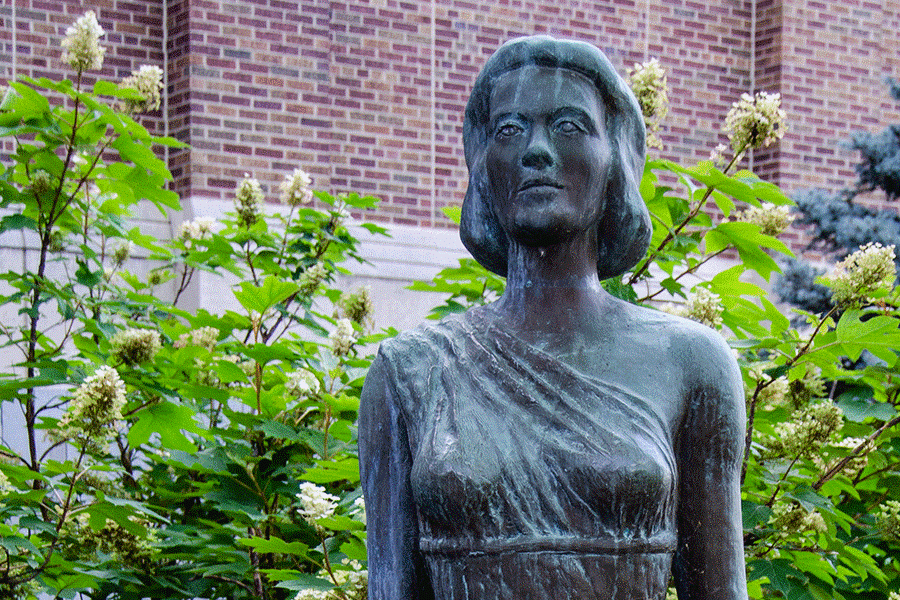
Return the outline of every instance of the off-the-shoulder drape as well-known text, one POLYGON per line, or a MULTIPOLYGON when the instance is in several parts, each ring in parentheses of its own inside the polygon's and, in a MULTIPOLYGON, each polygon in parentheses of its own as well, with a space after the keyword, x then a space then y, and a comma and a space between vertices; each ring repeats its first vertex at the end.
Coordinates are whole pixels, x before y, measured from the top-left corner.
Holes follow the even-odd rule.
POLYGON ((384 344, 365 386, 360 417, 360 455, 369 516, 370 600, 408 600, 433 597, 439 600, 571 600, 593 598, 628 600, 664 598, 677 541, 676 522, 678 477, 671 426, 647 399, 587 376, 485 322, 476 310, 409 332, 384 344))

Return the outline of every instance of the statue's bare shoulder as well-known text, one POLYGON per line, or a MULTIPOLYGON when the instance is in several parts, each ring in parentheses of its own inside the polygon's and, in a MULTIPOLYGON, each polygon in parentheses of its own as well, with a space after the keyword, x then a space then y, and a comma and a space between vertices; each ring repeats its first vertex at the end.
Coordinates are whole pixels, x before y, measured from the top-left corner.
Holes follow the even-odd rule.
MULTIPOLYGON (((668 396, 675 400, 688 401, 699 393, 711 394, 732 405, 736 405, 742 389, 739 369, 733 353, 720 333, 702 324, 655 309, 623 303, 617 306, 613 319, 619 328, 618 351, 625 365, 639 365, 636 371, 665 389, 679 392, 668 396)), ((738 410, 736 406, 727 410, 738 410)))

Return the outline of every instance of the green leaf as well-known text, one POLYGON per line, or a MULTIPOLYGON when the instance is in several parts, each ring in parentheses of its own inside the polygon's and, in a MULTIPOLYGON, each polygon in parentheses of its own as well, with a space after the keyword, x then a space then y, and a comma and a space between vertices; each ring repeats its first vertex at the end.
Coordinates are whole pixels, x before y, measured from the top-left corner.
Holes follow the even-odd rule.
POLYGON ((13 230, 25 229, 36 230, 37 224, 35 220, 22 214, 5 215, 0 222, 0 234, 13 230))
POLYGON ((806 574, 810 575, 834 585, 834 567, 820 555, 811 552, 799 551, 795 550, 788 553, 792 558, 794 567, 806 574))
POLYGON ((772 514, 772 510, 767 506, 748 501, 741 501, 743 526, 745 531, 751 530, 757 526, 766 524, 772 514))
POLYGON ((725 249, 732 245, 736 248, 745 267, 757 271, 767 282, 772 272, 780 272, 778 265, 762 248, 770 248, 778 251, 788 256, 794 255, 779 239, 761 233, 758 226, 750 223, 736 222, 724 222, 707 232, 704 238, 707 253, 711 254, 725 249))
POLYGON ((308 481, 319 484, 336 482, 346 480, 354 482, 359 480, 359 463, 358 459, 348 457, 340 460, 330 461, 319 461, 316 467, 309 469, 301 475, 301 480, 308 481))
POLYGON ((618 277, 604 279, 601 283, 602 287, 613 296, 628 302, 634 303, 637 299, 637 295, 632 286, 626 284, 618 277))
POLYGON ((257 537, 239 538, 237 541, 241 544, 253 548, 261 553, 273 553, 306 556, 309 548, 307 545, 300 542, 287 542, 276 537, 271 537, 268 539, 257 537))
POLYGON ((367 555, 365 543, 361 540, 355 537, 350 537, 348 541, 341 545, 340 550, 343 553, 351 560, 365 561, 367 559, 367 555))
POLYGON ((751 570, 748 578, 752 580, 767 576, 773 587, 789 598, 800 600, 815 600, 804 590, 810 578, 793 567, 790 560, 781 558, 769 560, 757 560, 747 563, 751 570))
POLYGON ((88 288, 92 288, 98 285, 103 279, 103 270, 91 271, 86 262, 81 262, 75 274, 75 278, 78 283, 88 288))
POLYGON ((861 423, 867 419, 872 418, 883 421, 888 421, 896 416, 897 412, 892 404, 876 401, 873 397, 872 389, 867 386, 850 386, 835 399, 835 403, 842 411, 845 417, 852 421, 861 423))
POLYGON ((260 314, 264 314, 268 309, 285 300, 299 290, 299 285, 292 281, 285 281, 271 274, 263 282, 258 288, 253 282, 242 282, 239 290, 234 291, 234 296, 246 310, 260 314))
POLYGON ((137 421, 133 424, 128 434, 129 443, 134 446, 146 444, 153 433, 159 434, 161 443, 167 449, 181 450, 187 452, 196 452, 196 446, 184 435, 183 431, 189 431, 199 434, 203 433, 194 421, 194 411, 189 407, 168 402, 164 402, 139 411, 137 421))
POLYGON ((851 545, 844 545, 838 556, 840 560, 857 574, 860 578, 865 580, 869 574, 883 583, 885 580, 885 575, 877 566, 873 557, 851 545))
POLYGON ((333 583, 322 578, 309 574, 302 573, 290 580, 282 581, 275 586, 279 588, 295 591, 305 590, 309 589, 325 591, 335 589, 333 583))
POLYGON ((831 501, 815 492, 809 485, 802 485, 785 493, 785 497, 793 499, 800 503, 806 511, 810 511, 814 509, 818 509, 827 512, 833 512, 834 507, 831 501))
POLYGON ((302 441, 302 438, 295 429, 286 424, 276 421, 268 420, 260 423, 260 429, 269 437, 294 441, 302 441))
MULTIPOLYGON (((22 115, 20 118, 26 118, 30 114, 40 114, 50 112, 50 107, 49 100, 43 95, 37 92, 32 88, 16 81, 9 81, 8 85, 18 93, 19 97, 14 100, 11 111, 15 114, 22 115)), ((30 80, 32 83, 38 84, 35 80, 30 80)), ((27 77, 25 81, 30 81, 27 77)))
POLYGON ((836 328, 837 341, 852 360, 857 360, 864 349, 886 362, 888 367, 892 367, 897 361, 897 350, 900 346, 900 321, 893 317, 867 315, 858 310, 848 310, 841 317, 836 328), (861 319, 865 316, 866 320, 861 319))
POLYGON ((448 206, 442 208, 442 212, 451 220, 456 224, 460 226, 461 220, 461 206, 448 206))
POLYGON ((122 159, 133 162, 135 166, 166 178, 170 176, 169 172, 164 161, 158 158, 149 147, 141 143, 137 143, 128 135, 121 135, 109 145, 118 151, 122 159))
POLYGON ((365 524, 342 515, 334 515, 333 517, 317 519, 316 523, 324 527, 333 531, 348 531, 365 529, 365 524))

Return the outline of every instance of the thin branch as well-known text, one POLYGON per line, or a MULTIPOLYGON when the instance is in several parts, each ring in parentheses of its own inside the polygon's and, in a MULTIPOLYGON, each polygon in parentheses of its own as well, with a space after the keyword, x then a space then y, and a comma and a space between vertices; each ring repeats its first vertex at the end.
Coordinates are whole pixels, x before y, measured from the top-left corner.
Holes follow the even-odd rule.
MULTIPOLYGON (((692 267, 681 273, 672 280, 674 281, 678 281, 686 275, 694 273, 700 267, 729 249, 726 247, 712 254, 708 255, 702 260, 692 267)), ((651 300, 663 292, 666 288, 660 288, 660 289, 637 300, 638 304, 639 303, 651 300)))
MULTIPOLYGON (((644 261, 639 269, 633 272, 626 285, 633 285, 648 270, 651 263, 657 258, 668 243, 675 239, 680 232, 696 217, 705 205, 715 189, 714 185, 706 188, 706 191, 704 195, 695 207, 689 212, 687 217, 674 229, 668 229, 668 233, 656 248, 644 261)), ((738 152, 736 152, 730 162, 722 172, 726 174, 742 156, 746 146, 738 152)))
POLYGON ((743 486, 749 464, 750 448, 752 443, 754 430, 755 415, 759 394, 765 386, 762 381, 758 381, 752 397, 748 414, 746 435, 745 439, 744 454, 742 464, 740 482, 743 486))
POLYGON ((251 594, 255 593, 254 589, 250 586, 238 580, 233 579, 222 576, 210 574, 204 574, 203 577, 209 579, 220 581, 238 586, 245 590, 251 594))
POLYGON ((900 415, 887 422, 878 429, 868 436, 865 440, 855 447, 851 453, 833 466, 824 474, 820 478, 812 487, 817 491, 828 481, 843 470, 846 465, 860 454, 868 445, 873 443, 884 431, 900 423, 900 415))

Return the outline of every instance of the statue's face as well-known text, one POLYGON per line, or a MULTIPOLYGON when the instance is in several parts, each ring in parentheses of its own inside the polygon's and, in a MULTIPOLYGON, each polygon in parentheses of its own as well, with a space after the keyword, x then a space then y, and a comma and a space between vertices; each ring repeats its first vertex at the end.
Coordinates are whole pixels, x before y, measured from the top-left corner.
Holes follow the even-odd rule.
POLYGON ((577 233, 595 227, 602 212, 611 156, 604 118, 604 108, 592 83, 582 75, 566 69, 528 66, 500 75, 491 95, 486 166, 495 212, 502 227, 512 239, 530 246, 549 245, 570 239, 577 233))

